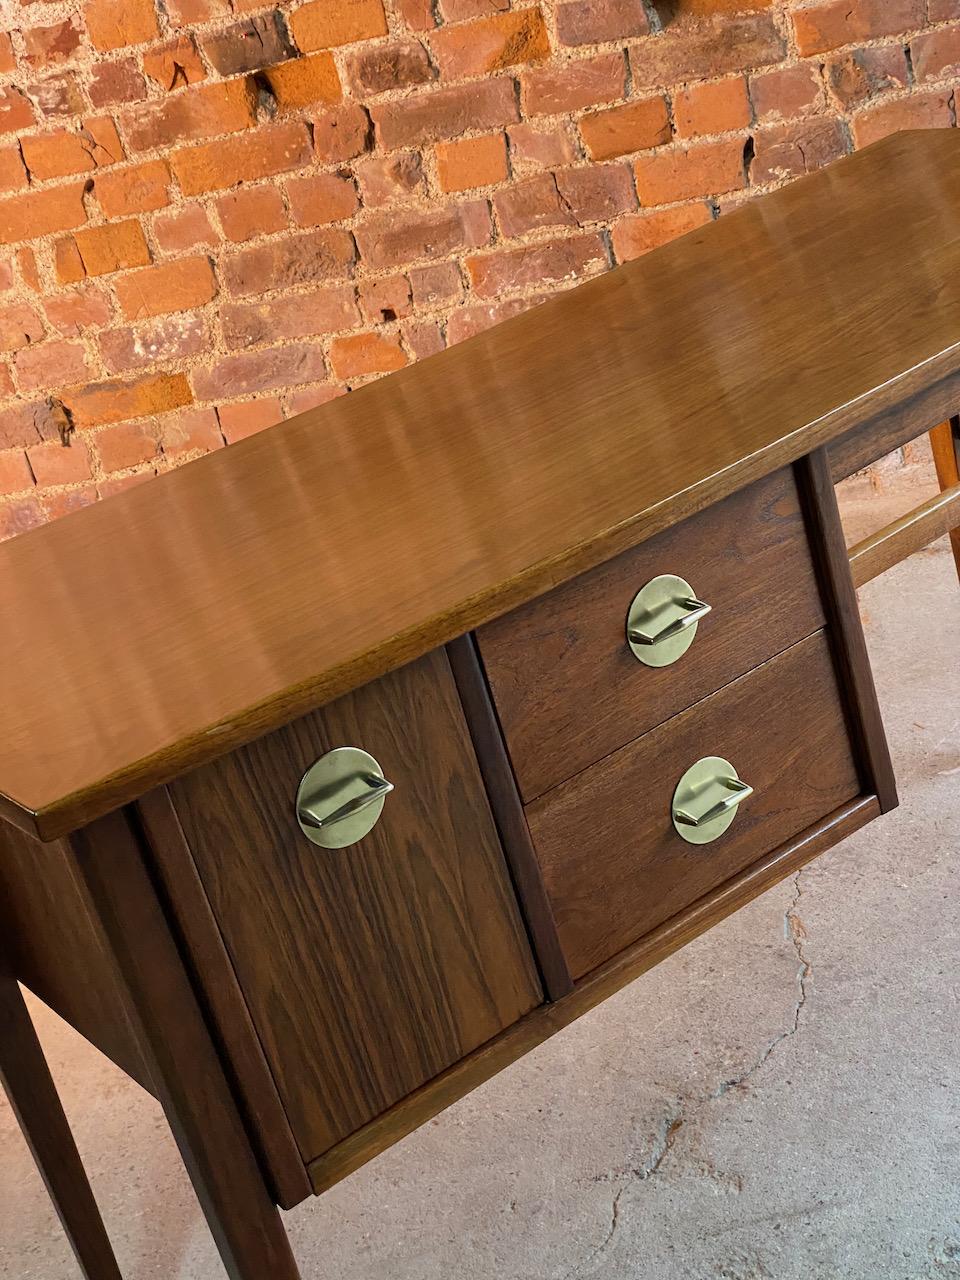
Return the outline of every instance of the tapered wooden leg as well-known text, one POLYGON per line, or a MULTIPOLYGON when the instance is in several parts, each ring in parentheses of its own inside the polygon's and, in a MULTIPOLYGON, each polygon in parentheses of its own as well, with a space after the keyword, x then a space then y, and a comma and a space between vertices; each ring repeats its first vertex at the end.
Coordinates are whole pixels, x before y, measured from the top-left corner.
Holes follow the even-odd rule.
POLYGON ((16 981, 11 974, 0 965, 0 1079, 86 1280, 121 1280, 121 1275, 36 1033, 16 981))
MULTIPOLYGON (((960 414, 934 429, 930 434, 932 449, 941 491, 945 491, 960 482, 960 414)), ((960 577, 960 528, 955 528, 949 533, 958 574, 960 577)))
POLYGON ((141 837, 126 814, 120 811, 89 826, 71 838, 79 876, 126 990, 134 1025, 157 1092, 230 1280, 301 1280, 281 1219, 258 1165, 184 962, 151 878, 141 837))

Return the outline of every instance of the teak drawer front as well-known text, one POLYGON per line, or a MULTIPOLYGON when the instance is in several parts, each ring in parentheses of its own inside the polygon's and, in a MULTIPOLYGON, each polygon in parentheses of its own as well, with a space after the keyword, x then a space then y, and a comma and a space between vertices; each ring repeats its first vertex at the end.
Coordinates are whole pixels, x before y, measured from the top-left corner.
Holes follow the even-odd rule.
POLYGON ((773 475, 522 608, 479 629, 478 641, 522 796, 529 801, 815 631, 824 620, 793 474, 789 469, 773 475), (626 618, 631 601, 642 586, 662 573, 682 577, 713 610, 701 622, 690 650, 672 666, 646 667, 633 656, 626 642, 626 618))
POLYGON ((860 788, 826 636, 819 632, 535 802, 526 812, 554 910, 563 950, 575 978, 582 975, 764 855, 860 794, 860 788), (712 844, 689 845, 675 832, 671 818, 673 793, 685 770, 706 755, 727 759, 756 793, 742 804, 731 828, 712 844))
POLYGON ((446 657, 440 650, 172 784, 170 792, 303 1157, 312 1159, 517 1019, 541 1001, 540 987, 446 657), (295 818, 295 797, 303 773, 325 752, 343 745, 359 746, 373 755, 395 787, 375 828, 361 842, 340 850, 320 849, 305 838, 295 818))

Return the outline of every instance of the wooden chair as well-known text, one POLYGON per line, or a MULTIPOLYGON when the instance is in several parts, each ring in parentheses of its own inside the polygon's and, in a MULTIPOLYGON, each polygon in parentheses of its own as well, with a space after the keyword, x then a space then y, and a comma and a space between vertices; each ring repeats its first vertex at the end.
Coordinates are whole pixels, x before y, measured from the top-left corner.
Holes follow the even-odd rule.
POLYGON ((960 414, 929 432, 941 492, 922 505, 850 548, 850 561, 855 584, 859 587, 924 546, 949 533, 958 573, 960 577, 960 414))
POLYGON ((40 1044, 16 980, 0 954, 0 1079, 68 1238, 85 1280, 123 1280, 40 1044))

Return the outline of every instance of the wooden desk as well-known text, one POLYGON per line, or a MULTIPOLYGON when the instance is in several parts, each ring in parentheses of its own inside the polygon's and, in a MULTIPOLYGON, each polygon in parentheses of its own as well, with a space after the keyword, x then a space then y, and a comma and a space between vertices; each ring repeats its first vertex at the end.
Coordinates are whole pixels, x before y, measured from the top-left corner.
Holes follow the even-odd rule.
MULTIPOLYGON (((832 485, 834 481, 954 415, 960 407, 960 136, 941 131, 898 135, 444 353, 240 444, 0 547, 0 812, 0 866, 14 974, 161 1100, 231 1278, 289 1280, 297 1274, 276 1210, 323 1190, 719 919, 897 802, 832 485), (361 747, 370 758, 327 754, 361 747)), ((947 482, 945 497, 853 556, 858 580, 960 519, 960 490, 947 482)))

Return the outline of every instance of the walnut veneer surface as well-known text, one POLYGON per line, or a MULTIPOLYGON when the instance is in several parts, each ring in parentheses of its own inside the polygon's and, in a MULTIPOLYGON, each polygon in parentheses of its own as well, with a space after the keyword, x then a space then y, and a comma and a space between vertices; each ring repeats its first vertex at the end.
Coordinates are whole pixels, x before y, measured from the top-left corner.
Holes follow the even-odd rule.
POLYGON ((14 540, 0 549, 0 814, 49 840, 503 613, 918 393, 960 369, 960 136, 945 130, 898 135, 429 360, 159 480, 14 540))

